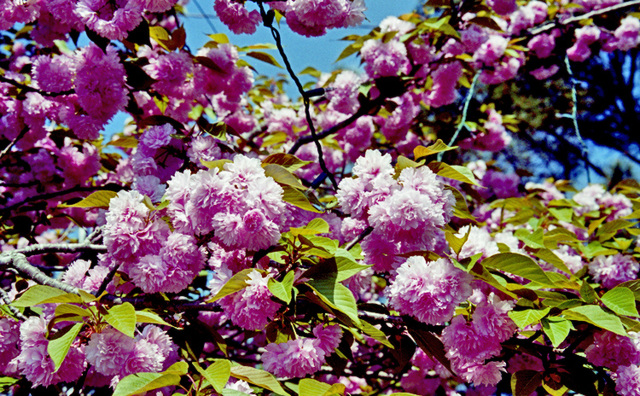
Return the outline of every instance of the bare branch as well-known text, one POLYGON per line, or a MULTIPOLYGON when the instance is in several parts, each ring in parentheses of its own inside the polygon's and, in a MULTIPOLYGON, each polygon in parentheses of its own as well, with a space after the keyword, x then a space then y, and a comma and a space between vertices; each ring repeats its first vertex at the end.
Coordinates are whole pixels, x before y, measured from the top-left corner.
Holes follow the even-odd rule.
POLYGON ((37 268, 29 263, 25 254, 14 251, 9 251, 0 254, 0 265, 7 265, 13 267, 28 278, 33 280, 39 284, 54 287, 69 293, 78 294, 80 289, 52 278, 45 274, 37 268))

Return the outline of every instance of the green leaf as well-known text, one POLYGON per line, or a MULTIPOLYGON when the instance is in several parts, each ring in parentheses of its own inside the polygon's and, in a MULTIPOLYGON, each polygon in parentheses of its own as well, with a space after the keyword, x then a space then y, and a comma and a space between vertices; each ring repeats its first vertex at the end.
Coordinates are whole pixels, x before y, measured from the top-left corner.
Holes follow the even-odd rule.
POLYGON ((416 168, 422 165, 422 162, 417 162, 410 159, 404 156, 400 155, 395 166, 396 174, 400 174, 402 170, 406 169, 407 168, 416 168))
POLYGON ((553 282, 548 277, 539 265, 529 257, 521 254, 513 253, 500 253, 482 260, 482 266, 501 270, 548 286, 553 286, 553 282))
POLYGON ((627 228, 637 224, 635 223, 620 219, 616 220, 610 221, 603 224, 598 230, 597 234, 596 234, 601 242, 609 239, 615 235, 619 230, 627 228))
POLYGON ((620 335, 627 336, 627 334, 621 321, 616 315, 606 312, 602 307, 594 305, 587 305, 568 309, 563 312, 564 316, 569 319, 587 322, 604 329, 620 335))
POLYGON ((573 208, 548 208, 549 212, 555 217, 559 220, 571 223, 573 212, 574 214, 573 208))
POLYGON ((451 147, 446 144, 439 138, 434 144, 426 147, 422 146, 418 146, 414 148, 413 152, 415 160, 418 160, 427 156, 439 153, 457 149, 459 146, 453 146, 451 147))
POLYGON ((156 373, 151 373, 145 372, 133 374, 126 377, 119 381, 114 391, 113 396, 128 396, 137 395, 152 390, 168 386, 173 386, 179 384, 182 376, 186 374, 188 369, 188 364, 185 362, 177 362, 164 372, 156 373))
POLYGON ((231 373, 231 363, 227 360, 221 359, 217 360, 206 369, 202 373, 207 380, 214 388, 216 392, 221 393, 224 387, 229 380, 231 373))
POLYGON ((252 367, 239 365, 231 366, 231 376, 269 390, 278 394, 287 396, 290 394, 285 391, 273 375, 263 370, 257 369, 252 367))
POLYGON ((559 347, 562 342, 566 339, 572 329, 574 329, 572 322, 566 319, 557 317, 549 317, 541 320, 542 329, 552 343, 555 348, 559 347))
POLYGON ((531 370, 523 370, 517 372, 512 375, 511 380, 511 386, 512 392, 514 396, 528 396, 535 392, 538 387, 542 384, 543 374, 537 371, 531 370))
POLYGON ((258 51, 251 51, 253 52, 248 52, 247 55, 266 63, 270 64, 279 68, 283 68, 272 55, 264 52, 258 51))
POLYGON ((330 232, 330 227, 328 223, 324 219, 320 218, 314 218, 305 226, 301 228, 290 228, 290 232, 292 236, 303 235, 308 235, 325 234, 330 232))
POLYGON ((581 297, 584 301, 590 304, 595 302, 597 299, 597 294, 591 285, 585 280, 583 280, 581 286, 579 290, 581 297))
POLYGON ((328 276, 312 280, 308 284, 324 302, 332 308, 336 309, 345 314, 357 324, 361 323, 358 317, 357 304, 352 292, 345 286, 337 281, 334 273, 333 276, 328 276))
POLYGON ((331 385, 316 380, 314 379, 306 378, 300 380, 299 385, 299 396, 322 396, 326 393, 331 389, 331 385))
POLYGON ((135 311, 136 317, 136 323, 145 323, 158 324, 172 327, 177 328, 176 326, 170 324, 163 319, 157 313, 148 310, 135 311))
POLYGON ((287 304, 289 304, 292 298, 292 291, 295 274, 294 271, 289 271, 285 276, 281 283, 272 278, 268 278, 268 287, 272 294, 279 299, 283 301, 287 304))
POLYGON ((254 269, 245 269, 232 276, 215 296, 206 302, 214 302, 226 296, 236 292, 243 289, 247 286, 246 280, 250 278, 248 276, 254 269))
POLYGON ((540 310, 534 309, 530 309, 519 311, 509 311, 508 315, 522 330, 527 326, 537 322, 548 314, 551 308, 547 308, 540 310))
POLYGON ((233 161, 226 159, 220 159, 222 160, 208 161, 200 160, 200 161, 203 165, 209 169, 217 168, 220 172, 224 170, 224 166, 226 163, 230 163, 233 161))
POLYGON ((393 348, 393 346, 388 340, 384 332, 383 332, 369 323, 363 320, 360 320, 362 326, 361 328, 363 332, 378 341, 382 344, 390 348, 393 348))
POLYGON ((128 336, 132 338, 134 337, 136 322, 136 312, 134 306, 130 303, 126 302, 120 305, 115 305, 108 310, 108 314, 104 316, 104 320, 116 329, 128 336))
POLYGON ((363 270, 371 267, 371 265, 364 265, 358 264, 350 253, 344 249, 338 248, 335 252, 335 260, 337 268, 337 275, 336 280, 340 282, 349 278, 363 270))
POLYGON ((83 303, 82 298, 78 295, 72 293, 68 293, 50 286, 40 285, 34 285, 25 291, 23 295, 11 304, 16 307, 30 307, 41 304, 48 303, 83 303))
POLYGON ((5 391, 8 393, 9 388, 20 380, 19 378, 5 377, 0 376, 0 390, 5 391))
POLYGON ((636 306, 634 292, 627 288, 618 286, 605 293, 601 298, 602 302, 611 310, 620 315, 639 317, 639 315, 636 306))
POLYGON ((59 369, 62 363, 67 355, 71 345, 76 338, 84 324, 85 323, 76 323, 76 324, 60 329, 49 341, 47 347, 47 351, 55 366, 55 372, 59 369))
POLYGON ((212 34, 206 35, 210 38, 217 43, 222 44, 226 44, 230 42, 228 37, 223 33, 215 33, 217 34, 212 34))
POLYGON ((546 262, 552 264, 556 268, 568 274, 572 274, 569 268, 564 263, 562 259, 561 259, 554 253, 550 250, 545 248, 539 250, 534 253, 535 257, 536 257, 546 262))
POLYGON ((352 44, 351 44, 344 49, 340 54, 336 60, 335 62, 337 62, 350 56, 358 52, 362 46, 362 43, 357 42, 352 44))
POLYGON ((117 192, 109 190, 100 190, 91 194, 77 203, 68 205, 66 204, 59 204, 58 207, 63 208, 75 207, 82 208, 95 208, 93 207, 107 208, 109 207, 109 203, 111 199, 117 196, 117 192))
POLYGON ((463 166, 449 165, 442 162, 435 162, 435 161, 428 164, 428 166, 432 171, 440 176, 466 183, 478 186, 479 185, 472 172, 467 168, 463 166))
POLYGON ((315 207, 311 202, 308 196, 304 193, 295 188, 291 187, 287 185, 282 186, 284 191, 283 200, 295 206, 308 211, 318 213, 324 213, 323 211, 315 207))
POLYGON ((624 287, 630 289, 634 294, 636 300, 640 301, 640 280, 636 279, 636 280, 627 281, 620 284, 616 287, 624 287))
POLYGON ((115 140, 108 143, 107 145, 110 145, 123 148, 133 148, 137 147, 138 143, 138 141, 135 137, 131 136, 122 136, 115 140))
POLYGON ((293 174, 281 165, 273 164, 264 164, 263 167, 265 171, 265 176, 270 177, 280 185, 285 185, 302 190, 307 189, 301 183, 299 179, 293 174))
POLYGON ((276 164, 281 166, 287 169, 288 171, 293 172, 313 162, 314 161, 306 161, 302 160, 291 154, 278 153, 270 155, 262 161, 262 164, 276 164))
POLYGON ((530 232, 526 229, 519 229, 514 233, 525 245, 534 249, 541 249, 545 248, 543 241, 543 237, 544 231, 540 228, 533 232, 530 232))

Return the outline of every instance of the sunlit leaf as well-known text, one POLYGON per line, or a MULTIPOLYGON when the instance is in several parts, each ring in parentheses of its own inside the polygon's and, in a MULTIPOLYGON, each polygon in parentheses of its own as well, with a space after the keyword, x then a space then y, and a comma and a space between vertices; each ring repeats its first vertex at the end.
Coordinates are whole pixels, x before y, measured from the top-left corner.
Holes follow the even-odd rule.
POLYGON ((55 371, 57 371, 66 357, 70 348, 83 326, 83 323, 76 323, 76 324, 60 329, 49 341, 47 345, 47 351, 49 355, 54 363, 55 371))
POLYGON ((131 303, 126 302, 122 304, 113 306, 108 310, 108 314, 104 316, 104 320, 116 329, 132 338, 134 337, 136 322, 136 318, 137 318, 135 309, 131 303))
POLYGON ((611 310, 620 315, 639 317, 638 310, 637 312, 635 297, 633 291, 627 288, 618 286, 608 291, 601 297, 601 301, 611 310))
POLYGON ((111 199, 117 196, 117 192, 109 190, 100 190, 95 192, 78 202, 74 204, 59 204, 58 207, 65 208, 71 207, 84 208, 95 208, 93 207, 107 208, 109 207, 109 203, 111 199))

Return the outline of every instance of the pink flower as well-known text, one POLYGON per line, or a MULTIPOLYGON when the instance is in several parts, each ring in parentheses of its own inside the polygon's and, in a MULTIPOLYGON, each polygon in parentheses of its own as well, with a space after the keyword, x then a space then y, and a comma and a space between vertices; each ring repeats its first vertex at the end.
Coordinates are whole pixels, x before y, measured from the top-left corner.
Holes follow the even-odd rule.
POLYGON ((262 354, 261 361, 262 359, 264 369, 272 373, 278 377, 287 378, 301 378, 314 373, 320 369, 325 360, 325 352, 317 348, 313 340, 309 338, 299 338, 278 344, 273 343, 266 345, 266 352, 262 354))
POLYGON ((37 83, 40 88, 48 92, 61 92, 73 89, 73 82, 75 75, 75 62, 71 57, 64 55, 57 55, 52 58, 48 56, 42 55, 36 58, 33 64, 33 78, 37 83))
POLYGON ((589 264, 589 273, 593 276, 593 280, 599 283, 605 288, 610 289, 625 281, 633 280, 637 278, 640 265, 632 256, 620 254, 606 256, 597 256, 589 264))
POLYGON ((623 51, 628 51, 631 49, 636 47, 640 41, 639 35, 640 29, 640 20, 633 16, 629 15, 622 20, 620 26, 615 30, 614 35, 617 40, 617 48, 623 51))
POLYGON ((327 356, 331 354, 338 347, 340 340, 342 336, 342 332, 339 325, 335 325, 324 327, 320 324, 313 328, 313 333, 316 338, 315 343, 316 348, 322 351, 327 356))
POLYGON ((222 22, 235 34, 243 34, 241 33, 251 34, 255 33, 257 25, 261 22, 261 17, 259 12, 255 10, 250 12, 244 7, 242 3, 231 0, 215 0, 214 5, 214 9, 222 22))
POLYGON ((143 0, 117 0, 112 2, 105 0, 79 0, 76 6, 75 12, 80 19, 86 26, 102 36, 111 40, 122 40, 127 37, 128 32, 134 29, 142 20, 142 13, 145 1, 143 0))
POLYGON ((455 88, 456 88, 459 79, 463 73, 461 62, 451 62, 439 66, 432 75, 433 85, 431 90, 426 96, 425 101, 430 105, 434 107, 439 107, 453 103, 456 99, 458 94, 455 88))
POLYGON ((20 324, 15 320, 8 318, 0 318, 0 374, 4 375, 15 376, 17 373, 10 363, 20 352, 18 348, 20 335, 20 324))
POLYGON ((405 45, 397 40, 392 40, 386 43, 379 40, 367 40, 363 45, 360 51, 360 55, 365 63, 365 70, 370 77, 395 76, 399 73, 408 73, 410 65, 407 55, 407 50, 405 45))
POLYGON ((422 256, 413 256, 398 268, 396 277, 388 288, 389 302, 392 307, 401 313, 414 316, 421 322, 429 324, 440 324, 451 319, 457 306, 471 295, 471 276, 456 268, 446 258, 427 263, 422 256))
POLYGON ((536 57, 543 59, 549 57, 553 51, 555 47, 555 38, 553 34, 547 34, 543 33, 531 39, 527 45, 528 48, 534 53, 536 57))
POLYGON ((87 361, 101 374, 109 376, 119 375, 125 366, 130 353, 135 348, 135 340, 119 331, 112 328, 108 328, 100 333, 96 333, 92 334, 86 348, 87 361))
POLYGON ((59 369, 55 372, 55 366, 47 351, 48 341, 46 337, 47 329, 47 324, 45 320, 39 317, 31 317, 21 324, 20 329, 21 349, 20 353, 14 360, 21 375, 25 376, 35 386, 47 386, 63 382, 73 382, 80 378, 86 366, 84 352, 78 345, 72 345, 65 359, 59 369))
POLYGON ((518 7, 515 0, 488 0, 487 5, 492 8, 495 13, 502 15, 507 15, 513 13, 518 7))
POLYGON ((640 364, 640 335, 637 333, 630 332, 628 337, 619 335, 606 331, 601 331, 594 335, 593 343, 585 350, 586 357, 593 365, 606 367, 612 370, 616 371, 622 366, 628 366, 634 364, 640 364))
POLYGON ((80 50, 77 56, 77 73, 75 83, 75 90, 78 97, 78 104, 91 116, 105 123, 119 111, 123 111, 128 101, 127 92, 125 85, 125 70, 118 57, 116 50, 112 47, 108 47, 106 53, 93 43, 80 50))
POLYGON ((478 333, 483 336, 497 339, 500 343, 510 338, 517 331, 517 326, 508 315, 508 312, 512 310, 514 303, 507 301, 501 301, 499 297, 491 293, 486 300, 478 305, 472 316, 474 326, 478 333))
POLYGON ((263 277, 261 273, 255 270, 248 275, 247 286, 243 289, 235 293, 220 300, 220 304, 228 315, 234 324, 248 330, 262 330, 276 314, 281 305, 271 299, 272 294, 269 290, 267 285, 269 277, 263 277))
POLYGON ((504 54, 508 44, 508 39, 502 36, 498 35, 492 35, 478 49, 474 54, 474 61, 481 62, 485 65, 488 66, 495 64, 504 54))
POLYGON ((620 367, 616 372, 617 376, 616 381, 616 390, 620 396, 640 396, 640 365, 636 364, 632 364, 632 365, 620 367))
POLYGON ((169 144, 171 140, 171 135, 176 133, 175 129, 169 124, 165 124, 157 126, 152 126, 145 131, 140 138, 140 143, 150 149, 156 149, 160 148, 169 144))

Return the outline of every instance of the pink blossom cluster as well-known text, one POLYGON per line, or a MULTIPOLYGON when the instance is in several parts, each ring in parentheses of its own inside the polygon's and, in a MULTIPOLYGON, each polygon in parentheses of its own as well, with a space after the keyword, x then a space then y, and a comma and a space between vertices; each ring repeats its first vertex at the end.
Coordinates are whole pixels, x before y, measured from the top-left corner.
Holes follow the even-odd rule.
POLYGON ((113 328, 109 327, 98 333, 92 334, 85 349, 87 362, 91 364, 96 373, 117 381, 125 376, 141 372, 159 372, 171 365, 177 358, 177 348, 167 333, 155 325, 147 325, 136 337, 132 338, 113 328))
POLYGON ((394 172, 389 154, 382 155, 379 151, 368 150, 364 157, 360 157, 353 168, 354 178, 345 178, 340 182, 338 192, 336 196, 345 213, 349 213, 356 222, 356 227, 363 229, 370 225, 374 231, 363 241, 362 246, 367 262, 374 265, 376 271, 389 271, 402 264, 396 254, 418 250, 437 250, 442 248, 442 228, 450 217, 454 199, 452 193, 444 189, 444 185, 428 167, 402 169, 397 180, 393 178, 394 172))
POLYGON ((492 359, 499 355, 502 349, 501 343, 511 337, 516 332, 517 327, 507 314, 512 308, 514 303, 502 300, 494 294, 489 294, 483 301, 478 304, 469 321, 462 315, 454 317, 450 325, 443 330, 442 338, 446 351, 446 355, 451 361, 454 372, 468 382, 472 382, 476 385, 485 385, 492 386, 497 384, 502 378, 502 372, 505 372, 506 362, 492 359))
POLYGON ((178 292, 187 287, 204 266, 205 259, 203 250, 198 245, 194 236, 177 231, 172 233, 166 222, 160 218, 158 212, 153 212, 142 202, 144 197, 136 191, 123 191, 111 200, 104 230, 104 237, 111 260, 115 260, 120 269, 128 274, 134 283, 148 293, 161 292, 178 292))
POLYGON ((64 382, 73 382, 80 378, 86 367, 84 346, 77 342, 72 344, 66 357, 57 371, 55 365, 47 350, 48 343, 47 334, 47 321, 40 317, 31 317, 20 324, 20 352, 8 365, 9 371, 16 367, 18 372, 36 386, 47 386, 64 382))
POLYGON ((333 325, 325 327, 321 324, 314 327, 313 332, 314 338, 298 338, 279 344, 271 343, 266 346, 266 352, 263 353, 261 358, 263 363, 264 369, 281 378, 301 378, 318 371, 325 362, 327 356, 331 354, 338 345, 342 336, 342 331, 338 325, 333 325))
POLYGON ((489 116, 483 125, 482 131, 460 142, 460 147, 470 149, 495 152, 503 150, 507 146, 509 145, 512 139, 503 124, 503 119, 502 115, 490 107, 487 112, 489 116))
POLYGON ((636 259, 632 256, 618 253, 613 255, 605 256, 597 256, 588 264, 589 272, 593 277, 594 281, 599 283, 604 287, 608 289, 613 288, 619 284, 626 281, 637 279, 640 266, 636 259))
POLYGON ((266 248, 278 242, 279 238, 289 214, 289 210, 282 198, 283 190, 272 178, 266 176, 259 160, 236 154, 233 161, 225 164, 222 172, 216 168, 199 171, 193 175, 188 171, 176 173, 168 183, 166 198, 170 201, 168 212, 173 219, 173 225, 177 231, 198 235, 206 235, 212 232, 216 241, 228 248, 238 248, 243 247, 253 251, 266 248))
POLYGON ((450 320, 453 316, 455 308, 469 297, 472 291, 470 284, 473 277, 463 271, 454 267, 448 259, 439 259, 435 261, 428 262, 421 256, 412 256, 397 269, 397 275, 386 290, 389 297, 389 304, 400 313, 413 316, 420 321, 427 324, 441 324, 450 320))
POLYGON ((621 194, 613 194, 606 191, 602 185, 593 184, 586 187, 582 190, 574 195, 572 199, 581 206, 574 209, 577 215, 582 215, 591 212, 599 211, 603 214, 607 214, 607 221, 615 220, 631 214, 633 210, 631 201, 625 196, 621 194))

